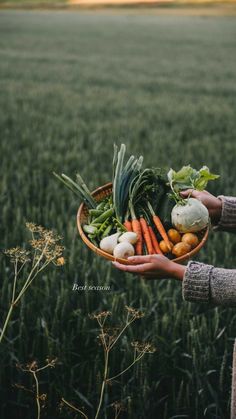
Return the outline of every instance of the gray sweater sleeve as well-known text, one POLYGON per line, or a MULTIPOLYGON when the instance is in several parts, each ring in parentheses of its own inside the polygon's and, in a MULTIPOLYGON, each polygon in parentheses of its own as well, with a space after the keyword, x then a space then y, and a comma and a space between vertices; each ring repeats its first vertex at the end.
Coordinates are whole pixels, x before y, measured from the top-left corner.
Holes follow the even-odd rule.
MULTIPOLYGON (((190 261, 187 266, 183 281, 182 293, 185 300, 199 302, 207 302, 216 305, 223 305, 236 306, 236 270, 218 268, 198 262, 190 261)), ((222 212, 220 220, 218 224, 214 229, 223 231, 236 232, 236 198, 230 197, 218 196, 222 201, 222 212)))
POLYGON ((222 208, 221 217, 218 224, 212 228, 216 231, 220 230, 221 231, 235 232, 236 234, 236 198, 232 197, 224 196, 221 195, 217 197, 220 198, 222 202, 222 208))
POLYGON ((216 305, 221 305, 236 306, 236 270, 230 269, 216 268, 211 265, 208 265, 194 261, 190 261, 187 266, 183 281, 183 297, 185 300, 199 302, 207 302, 216 305))

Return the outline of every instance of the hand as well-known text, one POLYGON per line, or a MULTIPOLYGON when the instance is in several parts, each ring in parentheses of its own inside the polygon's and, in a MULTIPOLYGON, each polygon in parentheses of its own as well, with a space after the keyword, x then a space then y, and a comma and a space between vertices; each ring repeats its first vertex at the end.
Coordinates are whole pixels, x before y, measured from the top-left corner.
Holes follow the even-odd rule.
POLYGON ((189 196, 191 196, 201 201, 207 208, 212 222, 216 224, 219 222, 221 216, 222 208, 222 203, 221 199, 218 198, 206 191, 200 191, 189 189, 181 192, 181 196, 185 198, 189 196))
POLYGON ((137 256, 129 257, 128 260, 130 263, 130 265, 121 264, 117 262, 113 262, 114 266, 123 271, 141 275, 147 278, 158 279, 170 278, 174 278, 179 280, 183 280, 184 275, 186 267, 178 264, 170 260, 166 257, 162 255, 147 255, 143 256, 137 256))

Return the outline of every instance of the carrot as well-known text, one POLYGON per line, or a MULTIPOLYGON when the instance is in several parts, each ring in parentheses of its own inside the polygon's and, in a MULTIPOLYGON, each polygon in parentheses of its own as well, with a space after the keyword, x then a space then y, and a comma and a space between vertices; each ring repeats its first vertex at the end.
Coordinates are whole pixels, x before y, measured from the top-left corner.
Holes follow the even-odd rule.
POLYGON ((132 231, 136 233, 138 238, 137 242, 135 246, 135 253, 138 255, 142 255, 142 243, 143 245, 142 232, 141 225, 138 219, 134 218, 136 219, 132 219, 132 231))
POLYGON ((124 226, 127 230, 128 232, 132 232, 133 230, 132 229, 132 225, 131 221, 127 220, 125 220, 124 225, 124 226))
POLYGON ((171 247, 169 239, 164 227, 159 217, 155 214, 153 209, 150 203, 148 201, 148 207, 152 216, 153 220, 154 223, 161 236, 166 244, 167 247, 170 251, 171 249, 171 247))
POLYGON ((131 200, 129 203, 129 207, 131 218, 132 227, 132 231, 136 233, 138 238, 135 247, 135 253, 138 255, 142 255, 143 245, 142 229, 139 221, 136 216, 131 200))
POLYGON ((153 246, 152 245, 152 241, 149 230, 148 225, 146 221, 142 216, 139 221, 141 226, 143 235, 146 245, 148 253, 149 254, 154 254, 153 246))
POLYGON ((157 215, 154 215, 153 218, 153 220, 160 234, 167 246, 170 251, 171 249, 171 247, 168 236, 160 219, 157 215))
POLYGON ((151 237, 153 248, 155 252, 155 253, 159 254, 163 254, 159 246, 158 241, 154 232, 151 226, 148 226, 149 232, 149 233, 151 237))

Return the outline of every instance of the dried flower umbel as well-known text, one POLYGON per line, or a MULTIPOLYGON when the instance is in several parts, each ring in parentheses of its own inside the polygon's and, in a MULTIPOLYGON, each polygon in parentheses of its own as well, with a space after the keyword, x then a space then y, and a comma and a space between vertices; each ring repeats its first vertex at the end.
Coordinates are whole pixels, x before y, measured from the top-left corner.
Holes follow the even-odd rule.
POLYGON ((45 229, 44 227, 31 223, 26 223, 27 229, 31 232, 32 238, 29 242, 31 249, 27 250, 23 248, 17 247, 10 249, 4 251, 5 255, 10 258, 10 262, 14 265, 14 276, 11 300, 9 309, 3 326, 0 335, 0 344, 3 338, 14 308, 37 276, 50 264, 53 264, 57 266, 63 266, 65 262, 63 255, 64 248, 61 244, 61 237, 51 230, 45 229), (26 270, 26 266, 28 266, 28 270, 26 270), (21 280, 23 280, 23 286, 21 280))
MULTIPOLYGON (((41 413, 41 408, 42 406, 43 408, 47 398, 47 394, 44 393, 40 394, 39 387, 39 383, 37 375, 40 372, 48 368, 54 368, 57 362, 57 358, 52 359, 48 358, 46 360, 46 364, 42 367, 39 368, 38 365, 37 361, 32 361, 24 366, 19 364, 16 365, 21 371, 29 373, 33 376, 35 384, 35 391, 34 391, 37 408, 37 419, 40 419, 41 413)), ((21 388, 26 389, 22 386, 17 385, 18 388, 21 388)))

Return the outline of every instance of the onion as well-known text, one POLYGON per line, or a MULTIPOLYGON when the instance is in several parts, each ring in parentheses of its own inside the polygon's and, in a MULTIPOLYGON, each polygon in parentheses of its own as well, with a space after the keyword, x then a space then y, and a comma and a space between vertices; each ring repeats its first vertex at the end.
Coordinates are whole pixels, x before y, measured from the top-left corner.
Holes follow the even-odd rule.
POLYGON ((127 241, 123 242, 122 242, 116 245, 114 249, 113 254, 115 258, 121 258, 126 259, 129 257, 134 255, 135 251, 134 252, 134 247, 127 241))

